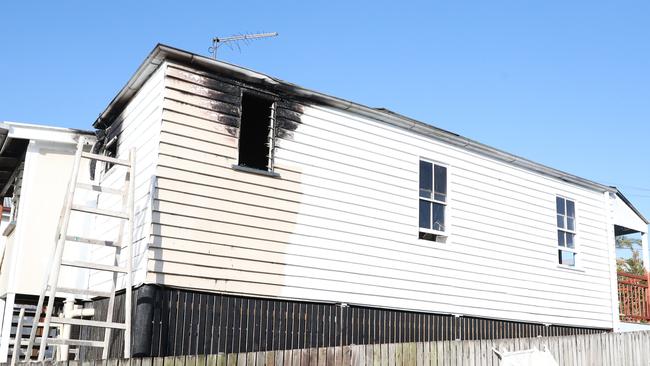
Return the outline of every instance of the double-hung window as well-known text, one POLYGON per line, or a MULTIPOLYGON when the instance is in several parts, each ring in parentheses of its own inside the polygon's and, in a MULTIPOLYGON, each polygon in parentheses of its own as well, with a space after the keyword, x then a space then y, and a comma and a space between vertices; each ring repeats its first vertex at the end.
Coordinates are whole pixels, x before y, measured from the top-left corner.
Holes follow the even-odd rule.
POLYGON ((576 235, 575 202, 571 200, 561 197, 556 197, 557 225, 558 249, 558 258, 559 264, 574 267, 576 264, 576 235))
POLYGON ((427 161, 421 160, 419 169, 419 238, 427 240, 439 241, 447 236, 447 207, 448 203, 447 186, 447 167, 427 161))

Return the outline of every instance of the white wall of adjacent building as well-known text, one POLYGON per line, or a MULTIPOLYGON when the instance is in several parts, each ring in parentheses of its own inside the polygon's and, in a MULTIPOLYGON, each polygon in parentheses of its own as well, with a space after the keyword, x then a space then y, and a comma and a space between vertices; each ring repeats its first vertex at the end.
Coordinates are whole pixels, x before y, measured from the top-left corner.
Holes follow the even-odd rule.
MULTIPOLYGON (((72 168, 76 144, 71 138, 71 143, 52 142, 32 140, 27 149, 20 193, 20 199, 16 208, 18 212, 15 222, 15 228, 5 236, 6 244, 0 276, 0 294, 4 295, 9 292, 30 295, 38 295, 43 285, 43 278, 53 253, 59 219, 72 168)), ((87 287, 87 277, 66 268, 62 270, 60 282, 63 287, 87 287)), ((71 230, 76 233, 81 233, 89 226, 80 219, 74 219, 71 224, 71 230)), ((72 244, 66 248, 66 256, 84 256, 83 248, 77 248, 72 244)), ((77 202, 82 201, 92 204, 92 198, 86 197, 82 192, 77 198, 77 202)), ((87 165, 83 170, 87 171, 87 165)))
MULTIPOLYGON (((0 273, 1 323, 0 338, 0 362, 5 362, 8 350, 15 300, 17 295, 39 296, 53 253, 61 210, 71 173, 79 134, 71 130, 20 124, 10 124, 10 137, 29 140, 21 173, 17 177, 14 196, 16 215, 4 218, 1 225, 4 245, 0 273)), ((85 288, 88 284, 88 274, 71 268, 62 268, 59 282, 59 286, 85 288)), ((87 258, 88 252, 84 249, 71 244, 66 249, 65 256, 78 258, 87 258)), ((82 237, 88 227, 88 222, 77 218, 71 222, 70 229, 82 237)), ((93 198, 82 192, 75 201, 93 205, 93 198)), ((88 164, 81 166, 84 172, 88 172, 88 164)), ((85 178, 81 177, 80 182, 88 181, 87 173, 85 178)), ((86 136, 92 144, 93 136, 86 136)))

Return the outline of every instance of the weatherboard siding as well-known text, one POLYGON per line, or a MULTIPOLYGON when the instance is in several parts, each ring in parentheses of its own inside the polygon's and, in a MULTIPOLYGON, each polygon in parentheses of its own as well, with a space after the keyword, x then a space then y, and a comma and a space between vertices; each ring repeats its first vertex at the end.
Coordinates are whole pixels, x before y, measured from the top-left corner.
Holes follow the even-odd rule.
MULTIPOLYGON (((143 282, 146 276, 147 247, 151 236, 151 197, 157 157, 161 118, 161 106, 163 86, 163 74, 162 69, 151 76, 113 123, 109 138, 118 135, 117 158, 128 160, 130 148, 135 148, 136 162, 134 204, 134 283, 143 282)), ((107 172, 102 174, 104 164, 98 164, 97 177, 100 185, 120 189, 124 188, 126 167, 114 166, 107 172)), ((121 219, 98 217, 93 237, 116 239, 118 236, 121 219)), ((100 193, 97 202, 98 207, 116 211, 124 211, 121 197, 116 195, 100 193)), ((99 248, 94 251, 93 260, 109 264, 113 258, 113 248, 99 248)), ((95 286, 108 286, 112 275, 106 272, 94 271, 91 277, 91 283, 95 286)), ((126 248, 119 260, 125 265, 126 248)), ((122 274, 117 288, 124 287, 122 274)))
POLYGON ((276 178, 232 170, 237 161, 237 127, 241 84, 171 64, 165 70, 165 86, 155 194, 147 281, 182 287, 242 294, 336 302, 547 323, 608 328, 613 324, 604 194, 538 174, 382 123, 334 109, 288 101, 279 102, 277 115, 280 128, 275 153, 276 178), (450 237, 446 244, 418 240, 418 166, 420 157, 449 164, 449 215, 450 237), (555 197, 559 194, 576 200, 580 270, 558 268, 555 217, 555 197))

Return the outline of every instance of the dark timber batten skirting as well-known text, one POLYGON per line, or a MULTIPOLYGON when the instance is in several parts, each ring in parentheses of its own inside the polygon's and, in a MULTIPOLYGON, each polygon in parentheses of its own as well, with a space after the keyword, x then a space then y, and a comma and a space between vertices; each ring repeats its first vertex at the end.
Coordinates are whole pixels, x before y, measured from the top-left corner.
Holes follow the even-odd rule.
MULTIPOLYGON (((330 346, 389 343, 516 338, 544 336, 560 336, 603 333, 610 330, 537 324, 440 314, 423 313, 356 306, 258 298, 207 293, 152 285, 144 285, 134 289, 133 329, 132 352, 135 357, 148 356, 190 355, 277 350, 330 346)), ((121 357, 124 331, 114 331, 111 340, 111 357, 121 357)), ((99 299, 85 304, 96 309, 95 319, 105 319, 108 299, 99 299)), ((81 330, 83 339, 103 340, 103 330, 85 328, 81 330)), ((100 352, 83 348, 79 357, 84 360, 101 358, 100 352)), ((115 315, 119 322, 124 300, 123 293, 116 297, 115 315)))

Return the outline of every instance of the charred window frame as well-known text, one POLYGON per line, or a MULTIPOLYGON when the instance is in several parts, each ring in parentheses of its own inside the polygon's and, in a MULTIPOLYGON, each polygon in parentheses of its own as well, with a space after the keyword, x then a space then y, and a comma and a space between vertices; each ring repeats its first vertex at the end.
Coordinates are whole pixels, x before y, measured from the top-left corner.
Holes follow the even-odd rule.
POLYGON ((418 239, 439 242, 446 242, 449 230, 448 215, 449 206, 448 183, 448 166, 444 164, 422 159, 419 162, 419 226, 418 239))
MULTIPOLYGON (((118 146, 118 136, 116 136, 107 142, 104 148, 104 155, 108 157, 115 158, 117 158, 118 146)), ((109 171, 114 165, 113 163, 105 162, 104 165, 104 171, 105 173, 109 171)))
POLYGON ((578 252, 576 249, 576 232, 577 228, 576 221, 576 205, 574 200, 560 196, 556 196, 556 219, 557 231, 558 253, 558 262, 560 266, 576 267, 576 257, 578 256, 578 252))
POLYGON ((276 121, 276 97, 251 90, 243 90, 241 98, 241 117, 239 130, 238 147, 238 163, 233 168, 244 171, 274 176, 278 176, 274 171, 274 160, 276 121))

